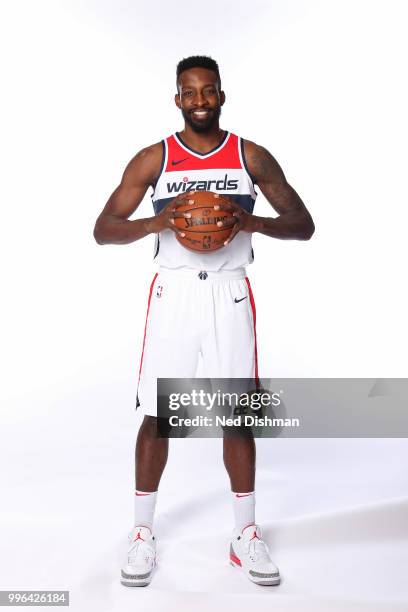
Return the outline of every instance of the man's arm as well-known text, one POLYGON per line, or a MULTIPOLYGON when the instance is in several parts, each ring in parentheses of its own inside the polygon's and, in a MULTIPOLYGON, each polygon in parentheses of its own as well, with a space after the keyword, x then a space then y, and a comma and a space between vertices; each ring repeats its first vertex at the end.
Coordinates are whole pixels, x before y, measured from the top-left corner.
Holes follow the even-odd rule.
POLYGON ((131 160, 126 167, 119 185, 112 193, 96 222, 94 230, 94 238, 98 244, 126 244, 139 239, 151 233, 149 226, 149 219, 140 219, 129 221, 128 217, 136 210, 143 198, 148 188, 153 182, 159 171, 161 160, 161 144, 158 143, 140 150, 131 160))
POLYGON ((309 240, 313 234, 315 227, 311 216, 306 207, 297 193, 286 180, 284 173, 278 163, 267 149, 252 142, 244 140, 244 151, 249 171, 265 197, 280 216, 276 218, 255 217, 256 226, 255 230, 269 236, 284 239, 309 240))
POLYGON ((313 234, 315 227, 311 216, 296 191, 289 185, 279 164, 265 148, 245 139, 244 144, 244 151, 248 169, 254 180, 268 201, 279 214, 277 218, 261 217, 249 213, 239 206, 230 198, 223 196, 229 202, 213 206, 217 210, 228 210, 232 212, 233 218, 218 222, 217 225, 226 227, 233 226, 230 238, 223 244, 228 244, 239 231, 254 232, 259 232, 271 237, 282 239, 288 239, 309 240, 313 234))
POLYGON ((185 235, 174 226, 174 218, 189 215, 175 212, 177 205, 182 204, 185 199, 192 196, 188 194, 180 195, 169 203, 158 215, 142 219, 128 220, 129 216, 134 213, 142 200, 149 186, 153 186, 159 174, 162 161, 162 146, 160 142, 140 150, 128 164, 124 171, 120 185, 112 193, 97 220, 94 229, 94 238, 98 244, 128 244, 153 233, 157 233, 168 228, 181 235, 185 235))

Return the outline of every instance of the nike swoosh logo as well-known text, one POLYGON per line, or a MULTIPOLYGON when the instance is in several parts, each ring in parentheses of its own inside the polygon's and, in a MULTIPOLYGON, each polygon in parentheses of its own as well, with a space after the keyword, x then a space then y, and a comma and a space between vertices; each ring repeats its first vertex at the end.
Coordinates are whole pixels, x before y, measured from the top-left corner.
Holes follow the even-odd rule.
POLYGON ((135 495, 138 496, 146 496, 151 494, 149 493, 140 493, 136 492, 135 495))
POLYGON ((246 296, 240 299, 236 298, 234 300, 235 303, 238 303, 242 301, 248 297, 246 296))
POLYGON ((240 498, 241 497, 249 496, 252 494, 250 493, 248 494, 236 494, 236 497, 240 498))
POLYGON ((180 160, 172 160, 172 162, 171 162, 173 166, 178 164, 182 162, 187 160, 189 158, 187 157, 185 158, 184 158, 180 160))

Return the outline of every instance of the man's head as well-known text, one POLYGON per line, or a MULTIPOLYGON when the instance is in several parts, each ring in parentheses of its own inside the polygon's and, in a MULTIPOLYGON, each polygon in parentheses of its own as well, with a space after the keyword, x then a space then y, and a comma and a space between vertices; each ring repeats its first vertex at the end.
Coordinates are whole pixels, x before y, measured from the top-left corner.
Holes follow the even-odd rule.
POLYGON ((190 56, 180 61, 177 66, 177 93, 175 97, 175 103, 180 109, 187 124, 196 132, 204 133, 209 131, 218 121, 221 111, 221 107, 225 101, 225 95, 221 88, 221 80, 217 62, 210 57, 204 56, 190 56))

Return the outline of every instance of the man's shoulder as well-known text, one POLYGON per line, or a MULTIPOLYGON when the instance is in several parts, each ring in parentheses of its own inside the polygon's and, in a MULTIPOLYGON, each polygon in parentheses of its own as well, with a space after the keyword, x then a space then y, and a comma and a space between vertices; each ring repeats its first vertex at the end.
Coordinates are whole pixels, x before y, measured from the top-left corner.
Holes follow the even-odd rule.
POLYGON ((251 140, 242 138, 243 148, 243 156, 249 172, 253 181, 256 182, 257 174, 257 163, 259 158, 263 156, 264 147, 251 140))
POLYGON ((136 153, 135 158, 142 160, 146 159, 147 160, 156 158, 160 157, 161 159, 163 144, 162 146, 162 140, 142 148, 136 153))
POLYGON ((142 148, 136 153, 132 159, 132 162, 136 165, 150 166, 154 167, 158 165, 160 166, 162 161, 163 152, 163 148, 162 141, 160 141, 147 146, 142 148))
POLYGON ((243 137, 241 137, 245 151, 245 153, 252 154, 257 153, 260 149, 264 148, 260 146, 260 145, 253 141, 243 137))
POLYGON ((248 162, 267 161, 273 159, 272 155, 267 148, 251 140, 242 138, 244 150, 245 157, 248 162))
POLYGON ((142 175, 146 181, 146 184, 152 184, 160 172, 163 158, 162 148, 163 149, 162 141, 160 141, 144 147, 143 147, 134 155, 125 168, 125 175, 131 178, 142 175))

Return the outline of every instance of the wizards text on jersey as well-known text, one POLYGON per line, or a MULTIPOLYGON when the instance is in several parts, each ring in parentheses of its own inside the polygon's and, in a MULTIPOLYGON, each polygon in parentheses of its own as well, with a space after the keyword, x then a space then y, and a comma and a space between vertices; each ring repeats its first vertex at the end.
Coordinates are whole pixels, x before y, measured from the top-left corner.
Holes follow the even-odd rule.
POLYGON ((167 187, 168 193, 178 192, 187 192, 193 190, 213 191, 238 190, 239 181, 236 179, 228 179, 228 175, 226 173, 223 179, 195 180, 190 180, 185 176, 181 182, 175 182, 171 183, 167 182, 167 187))

